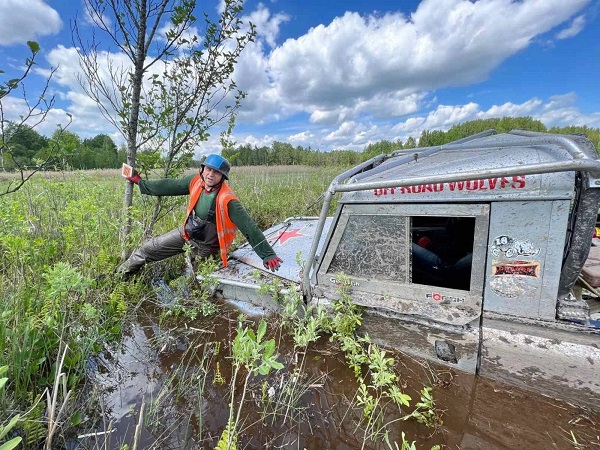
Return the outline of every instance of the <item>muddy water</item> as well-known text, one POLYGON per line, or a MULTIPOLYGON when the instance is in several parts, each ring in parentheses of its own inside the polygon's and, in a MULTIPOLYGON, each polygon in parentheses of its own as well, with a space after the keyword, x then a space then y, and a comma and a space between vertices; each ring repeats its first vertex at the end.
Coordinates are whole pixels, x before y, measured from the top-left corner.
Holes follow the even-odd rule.
MULTIPOLYGON (((390 447, 383 441, 365 440, 360 421, 363 410, 352 406, 357 390, 357 383, 351 370, 346 366, 343 354, 323 338, 305 354, 296 355, 274 318, 269 318, 269 333, 278 343, 279 358, 287 367, 277 373, 251 380, 241 416, 238 449, 395 449, 394 441, 401 447, 402 433, 420 449, 428 449, 437 444, 449 449, 600 449, 600 412, 593 412, 515 388, 423 363, 401 355, 394 355, 403 390, 413 398, 408 413, 419 398, 419 390, 424 386, 432 386, 437 410, 442 423, 431 429, 412 420, 396 421, 388 426, 390 447), (291 381, 296 380, 297 401, 287 409, 276 401, 291 381)), ((158 310, 148 309, 140 314, 139 320, 120 348, 104 354, 99 361, 97 380, 105 393, 103 410, 105 418, 94 431, 111 432, 80 440, 89 448, 119 448, 124 444, 133 445, 136 425, 139 429, 138 449, 214 449, 227 421, 232 371, 229 343, 233 338, 239 312, 224 306, 218 317, 191 321, 183 319, 159 326, 158 310), (144 423, 138 420, 143 403, 144 423)), ((390 411, 384 418, 385 422, 397 419, 401 413, 390 411)), ((236 395, 235 406, 239 406, 240 396, 236 395)), ((241 381, 235 388, 241 393, 241 381)))

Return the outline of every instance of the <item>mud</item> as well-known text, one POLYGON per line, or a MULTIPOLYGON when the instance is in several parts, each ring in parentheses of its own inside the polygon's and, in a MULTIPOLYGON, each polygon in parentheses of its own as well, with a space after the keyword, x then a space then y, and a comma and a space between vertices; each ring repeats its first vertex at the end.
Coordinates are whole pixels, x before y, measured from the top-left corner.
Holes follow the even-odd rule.
MULTIPOLYGON (((401 449, 402 433, 420 449, 429 449, 437 444, 446 449, 600 449, 600 409, 592 411, 512 387, 426 364, 403 355, 393 354, 402 389, 412 397, 411 407, 402 412, 390 410, 383 421, 392 421, 411 411, 423 386, 431 386, 441 424, 431 428, 412 420, 397 420, 388 426, 390 447, 385 441, 366 440, 360 422, 363 410, 352 406, 358 385, 341 352, 323 336, 305 355, 293 353, 290 343, 273 316, 269 321, 269 334, 278 344, 279 360, 287 366, 277 373, 251 380, 241 416, 241 432, 238 438, 238 449, 395 449, 394 441, 401 449), (287 412, 285 407, 276 408, 276 399, 292 379, 298 380, 299 400, 287 412)), ((120 448, 125 443, 131 448, 139 427, 138 449, 214 449, 227 422, 232 371, 229 343, 233 340, 239 312, 223 305, 219 316, 192 321, 182 319, 159 325, 160 308, 141 311, 137 322, 120 348, 100 355, 95 376, 103 394, 102 421, 88 424, 99 435, 81 438, 79 443, 87 448, 120 448), (145 420, 139 423, 139 414, 143 403, 145 420)), ((239 394, 242 382, 235 387, 239 394)), ((236 408, 241 399, 236 395, 236 408)))

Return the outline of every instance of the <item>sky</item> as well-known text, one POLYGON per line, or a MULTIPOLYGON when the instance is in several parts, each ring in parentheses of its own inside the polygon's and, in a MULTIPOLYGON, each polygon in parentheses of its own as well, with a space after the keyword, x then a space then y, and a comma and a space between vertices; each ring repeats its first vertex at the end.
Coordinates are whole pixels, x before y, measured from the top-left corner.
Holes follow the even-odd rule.
MULTIPOLYGON (((256 25, 256 40, 245 48, 233 74, 238 87, 247 93, 237 118, 233 136, 235 143, 269 147, 274 141, 325 151, 340 149, 362 150, 370 143, 418 138, 423 130, 444 130, 470 120, 509 116, 531 116, 549 127, 573 125, 600 128, 600 0, 395 0, 265 0, 261 2, 245 0, 243 17, 256 25)), ((93 28, 86 19, 83 0, 0 0, 0 66, 2 83, 20 73, 29 51, 25 42, 32 39, 41 45, 34 72, 26 79, 27 96, 36 97, 51 68, 57 68, 48 89, 56 98, 55 108, 36 130, 48 136, 70 113, 73 119, 68 129, 83 138, 108 133, 120 146, 125 140, 101 114, 97 104, 87 97, 77 82, 79 63, 71 32, 72 21, 77 19, 84 39, 92 37, 93 28)), ((25 111, 21 91, 18 95, 1 99, 5 118, 14 119, 25 111)), ((197 154, 220 152, 219 129, 214 129, 209 139, 198 148, 197 154)), ((205 12, 214 15, 220 6, 219 0, 198 2, 205 12)), ((118 49, 106 47, 118 59, 118 49)))

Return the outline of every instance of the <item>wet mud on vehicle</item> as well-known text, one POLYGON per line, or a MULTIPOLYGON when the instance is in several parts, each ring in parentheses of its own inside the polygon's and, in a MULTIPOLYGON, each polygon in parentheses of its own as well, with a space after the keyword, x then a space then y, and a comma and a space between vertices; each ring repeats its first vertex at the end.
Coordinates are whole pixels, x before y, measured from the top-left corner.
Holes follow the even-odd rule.
POLYGON ((488 377, 593 408, 600 406, 600 301, 593 295, 600 282, 600 240, 593 238, 600 199, 600 162, 590 141, 583 136, 546 134, 521 131, 499 134, 492 130, 444 145, 380 155, 336 177, 325 194, 320 218, 291 218, 265 232, 285 263, 277 274, 269 274, 249 249, 242 246, 233 253, 230 265, 215 273, 222 296, 242 304, 277 309, 277 303, 260 291, 255 270, 261 271, 261 279, 279 279, 281 289, 301 289, 306 301, 326 305, 339 296, 340 273, 350 286, 352 301, 366 308, 362 326, 374 341, 459 370, 488 377), (334 195, 340 196, 334 217, 327 217, 334 195))

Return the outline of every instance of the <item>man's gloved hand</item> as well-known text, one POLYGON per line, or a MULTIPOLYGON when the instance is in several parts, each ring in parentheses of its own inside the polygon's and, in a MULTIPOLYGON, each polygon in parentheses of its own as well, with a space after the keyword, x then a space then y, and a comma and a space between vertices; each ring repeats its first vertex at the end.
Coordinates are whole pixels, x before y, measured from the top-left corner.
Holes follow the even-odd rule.
POLYGON ((129 181, 137 185, 142 179, 141 175, 136 171, 134 170, 133 176, 125 178, 129 181))
POLYGON ((277 257, 272 258, 268 260, 264 263, 264 267, 272 271, 273 272, 279 269, 280 266, 283 261, 282 260, 282 259, 276 256, 277 257))

